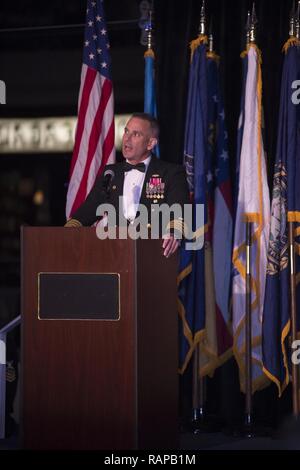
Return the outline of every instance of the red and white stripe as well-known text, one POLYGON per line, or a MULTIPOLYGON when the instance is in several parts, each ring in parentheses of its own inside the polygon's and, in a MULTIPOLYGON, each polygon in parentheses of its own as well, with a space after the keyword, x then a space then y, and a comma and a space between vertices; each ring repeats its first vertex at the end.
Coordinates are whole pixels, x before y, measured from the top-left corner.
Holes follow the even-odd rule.
POLYGON ((112 82, 97 71, 83 63, 81 77, 81 83, 79 95, 78 117, 73 154, 71 164, 70 179, 67 196, 66 213, 67 220, 85 200, 95 182, 96 177, 101 174, 106 164, 115 162, 114 133, 114 103, 112 86, 112 82))

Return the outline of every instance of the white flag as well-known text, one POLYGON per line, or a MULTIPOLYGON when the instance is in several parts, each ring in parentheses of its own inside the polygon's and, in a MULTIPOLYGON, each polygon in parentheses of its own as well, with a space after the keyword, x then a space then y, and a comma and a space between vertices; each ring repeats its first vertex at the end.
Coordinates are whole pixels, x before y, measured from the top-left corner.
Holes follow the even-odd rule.
POLYGON ((252 276, 251 293, 252 347, 252 391, 262 388, 267 382, 262 370, 262 349, 261 345, 262 321, 265 288, 270 217, 270 202, 262 135, 262 85, 260 61, 260 53, 255 45, 250 45, 247 56, 248 64, 246 82, 244 110, 242 110, 244 117, 244 124, 240 160, 239 186, 235 227, 233 258, 234 272, 232 290, 233 312, 234 352, 239 366, 241 389, 245 391, 245 322, 246 304, 245 300, 246 284, 246 220, 252 222, 251 272, 252 276))

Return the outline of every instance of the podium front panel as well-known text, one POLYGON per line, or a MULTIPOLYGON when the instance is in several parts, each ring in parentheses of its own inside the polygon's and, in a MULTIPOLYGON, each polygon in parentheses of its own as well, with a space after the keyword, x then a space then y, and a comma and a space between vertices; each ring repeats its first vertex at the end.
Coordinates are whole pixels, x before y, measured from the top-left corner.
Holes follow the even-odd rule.
POLYGON ((74 229, 70 228, 36 228, 24 227, 22 238, 22 365, 23 436, 25 448, 42 449, 110 449, 135 448, 137 444, 135 358, 136 333, 135 324, 135 313, 134 242, 127 240, 99 241, 93 228, 74 229), (77 320, 40 320, 38 313, 38 272, 96 272, 118 273, 120 277, 120 301, 121 309, 119 321, 77 320))
MULTIPOLYGON (((24 446, 28 449, 174 449, 177 445, 177 399, 178 387, 177 362, 176 257, 163 258, 162 240, 98 240, 95 228, 39 228, 25 227, 22 232, 22 433, 24 446), (114 273, 118 278, 119 300, 112 296, 113 311, 119 301, 119 318, 111 320, 111 305, 106 309, 103 304, 100 308, 102 319, 90 317, 91 299, 86 300, 86 316, 82 318, 71 318, 69 304, 80 313, 84 308, 89 286, 78 282, 82 273, 96 276, 114 273), (45 296, 42 311, 39 299, 39 278, 42 273, 60 273, 62 278, 54 280, 45 296), (76 292, 73 299, 68 287, 70 273, 77 277, 76 292), (66 293, 66 303, 62 303, 66 293)), ((107 302, 109 292, 102 293, 107 302)))

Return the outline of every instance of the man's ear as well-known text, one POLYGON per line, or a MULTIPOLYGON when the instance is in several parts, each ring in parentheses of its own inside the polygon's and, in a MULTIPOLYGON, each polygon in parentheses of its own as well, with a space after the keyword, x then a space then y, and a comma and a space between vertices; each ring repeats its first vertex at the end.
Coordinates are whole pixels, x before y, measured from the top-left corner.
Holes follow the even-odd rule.
POLYGON ((158 141, 157 138, 153 137, 152 136, 149 140, 149 142, 147 148, 148 150, 152 150, 157 144, 158 141))

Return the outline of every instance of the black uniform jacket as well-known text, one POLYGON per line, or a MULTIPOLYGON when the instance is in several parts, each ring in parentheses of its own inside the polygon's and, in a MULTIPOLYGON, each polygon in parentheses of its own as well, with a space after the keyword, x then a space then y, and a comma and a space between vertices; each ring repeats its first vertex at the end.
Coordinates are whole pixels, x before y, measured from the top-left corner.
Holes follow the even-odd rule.
MULTIPOLYGON (((183 166, 161 161, 152 155, 145 177, 140 199, 140 203, 146 206, 148 213, 148 222, 150 225, 151 213, 151 204, 160 205, 165 203, 170 206, 177 203, 183 208, 183 205, 189 203, 189 192, 185 174, 185 170, 183 166), (157 189, 153 188, 153 182, 158 184, 157 189)), ((76 211, 66 225, 69 226, 90 226, 98 219, 96 212, 99 205, 104 203, 108 203, 114 206, 118 215, 119 205, 119 197, 123 195, 124 173, 124 162, 107 165, 102 175, 98 177, 93 188, 85 201, 76 211), (108 168, 112 170, 114 174, 108 195, 103 189, 104 175, 108 168)), ((183 232, 183 210, 182 216, 177 219, 171 216, 171 225, 167 229, 177 229, 183 232)))

